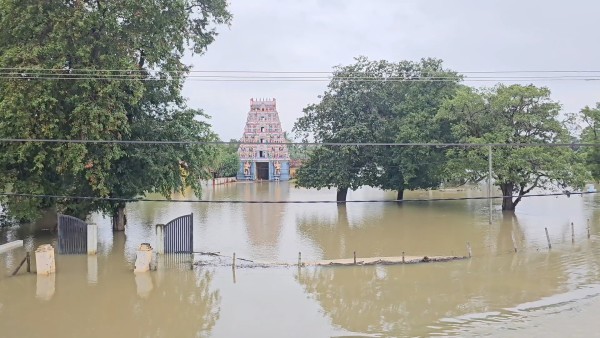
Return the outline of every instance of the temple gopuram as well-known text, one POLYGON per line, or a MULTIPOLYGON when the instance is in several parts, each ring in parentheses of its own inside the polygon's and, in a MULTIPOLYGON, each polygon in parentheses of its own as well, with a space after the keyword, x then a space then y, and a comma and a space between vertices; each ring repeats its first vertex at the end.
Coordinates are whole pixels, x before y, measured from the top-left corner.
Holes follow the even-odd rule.
POLYGON ((243 136, 238 151, 240 159, 240 167, 237 177, 238 180, 257 180, 282 181, 289 180, 290 176, 290 157, 276 107, 276 99, 250 99, 250 110, 248 114, 243 136))

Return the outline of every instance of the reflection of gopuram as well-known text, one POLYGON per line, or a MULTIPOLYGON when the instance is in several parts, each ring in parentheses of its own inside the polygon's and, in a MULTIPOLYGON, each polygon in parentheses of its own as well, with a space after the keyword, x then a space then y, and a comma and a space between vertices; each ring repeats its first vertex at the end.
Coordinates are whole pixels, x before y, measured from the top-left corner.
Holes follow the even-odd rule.
POLYGON ((250 111, 248 112, 246 124, 238 151, 241 162, 237 175, 239 180, 278 180, 285 181, 290 179, 290 159, 285 137, 281 125, 276 107, 276 99, 250 99, 250 111))

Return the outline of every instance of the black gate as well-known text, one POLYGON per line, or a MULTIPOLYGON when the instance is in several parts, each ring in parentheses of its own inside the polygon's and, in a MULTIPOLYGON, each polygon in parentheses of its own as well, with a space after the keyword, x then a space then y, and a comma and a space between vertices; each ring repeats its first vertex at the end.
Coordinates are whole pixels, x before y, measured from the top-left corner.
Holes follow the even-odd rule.
POLYGON ((66 215, 58 214, 58 250, 59 254, 87 254, 87 224, 83 221, 75 217, 66 215))
POLYGON ((164 230, 164 249, 165 253, 193 253, 193 213, 176 218, 165 225, 164 230))

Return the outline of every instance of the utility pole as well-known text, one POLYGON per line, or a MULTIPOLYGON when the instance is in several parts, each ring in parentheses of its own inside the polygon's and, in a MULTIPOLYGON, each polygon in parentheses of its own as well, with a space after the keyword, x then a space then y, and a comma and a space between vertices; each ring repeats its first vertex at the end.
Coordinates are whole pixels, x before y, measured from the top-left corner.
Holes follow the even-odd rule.
POLYGON ((492 147, 491 145, 487 147, 489 151, 488 154, 488 160, 489 164, 488 169, 488 190, 489 210, 489 223, 491 226, 492 222, 492 209, 493 205, 492 192, 492 186, 491 182, 492 176, 492 147))

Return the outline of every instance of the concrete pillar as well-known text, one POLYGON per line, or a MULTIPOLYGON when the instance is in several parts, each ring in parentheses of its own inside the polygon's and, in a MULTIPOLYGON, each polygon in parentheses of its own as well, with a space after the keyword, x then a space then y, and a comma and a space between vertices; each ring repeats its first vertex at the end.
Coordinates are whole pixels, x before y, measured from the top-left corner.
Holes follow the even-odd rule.
POLYGON ((38 275, 47 275, 55 273, 56 269, 55 266, 55 261, 54 248, 49 244, 45 244, 38 247, 39 248, 35 251, 36 261, 36 269, 38 275))
POLYGON ((88 224, 87 229, 87 254, 90 255, 96 255, 97 251, 98 235, 98 229, 96 224, 90 223, 92 224, 88 224))
POLYGON ((146 272, 150 270, 150 264, 152 260, 152 256, 153 250, 149 243, 142 243, 136 253, 136 259, 134 272, 138 273, 139 272, 146 272))
POLYGON ((156 227, 156 239, 155 246, 158 254, 164 254, 164 224, 157 224, 156 227))

